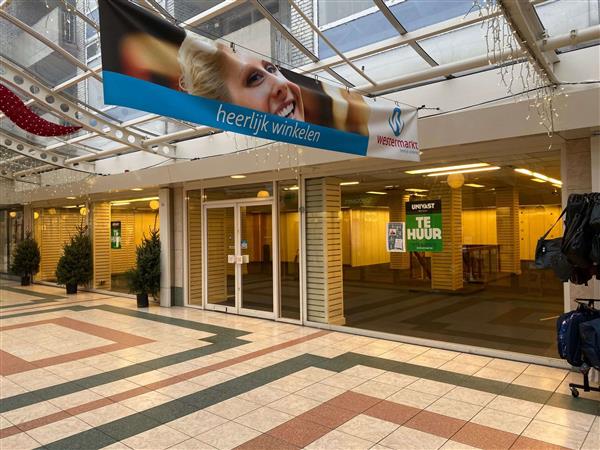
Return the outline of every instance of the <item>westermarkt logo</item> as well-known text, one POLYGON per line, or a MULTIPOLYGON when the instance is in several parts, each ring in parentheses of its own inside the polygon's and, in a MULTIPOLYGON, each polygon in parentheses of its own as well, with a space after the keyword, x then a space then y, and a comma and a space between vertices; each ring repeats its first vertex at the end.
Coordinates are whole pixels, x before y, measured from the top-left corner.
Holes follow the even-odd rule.
POLYGON ((401 110, 399 107, 395 107, 388 121, 389 124, 392 131, 397 138, 401 133, 404 126, 404 123, 401 118, 401 110))

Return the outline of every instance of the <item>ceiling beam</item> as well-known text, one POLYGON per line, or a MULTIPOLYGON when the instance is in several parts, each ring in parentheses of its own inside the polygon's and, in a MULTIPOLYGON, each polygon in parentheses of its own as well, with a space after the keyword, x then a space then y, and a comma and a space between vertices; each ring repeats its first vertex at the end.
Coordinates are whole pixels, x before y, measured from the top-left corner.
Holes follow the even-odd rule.
MULTIPOLYGON (((46 108, 73 123, 80 125, 86 130, 95 132, 102 136, 119 143, 144 151, 157 151, 146 147, 144 143, 146 136, 109 121, 97 114, 94 114, 56 93, 28 75, 20 68, 3 59, 0 64, 3 70, 0 77, 21 92, 34 98, 46 108)), ((160 148, 162 156, 175 158, 175 147, 164 143, 160 148)))
POLYGON ((81 163, 67 164, 66 162, 67 158, 65 156, 39 148, 20 139, 5 133, 0 133, 0 144, 12 151, 26 157, 49 164, 56 167, 88 173, 95 174, 94 163, 81 163))
POLYGON ((356 72, 363 78, 374 86, 378 84, 363 71, 360 69, 351 61, 335 46, 306 14, 297 5, 294 0, 287 0, 291 6, 302 18, 309 26, 338 56, 356 72))
POLYGON ((545 37, 545 30, 538 17, 534 7, 528 0, 498 0, 498 4, 511 28, 516 34, 516 39, 521 47, 526 49, 527 53, 534 59, 539 68, 552 83, 558 83, 559 81, 553 70, 553 64, 559 61, 555 52, 543 52, 536 43, 545 37))
POLYGON ((72 64, 86 72, 90 72, 90 75, 102 82, 102 77, 97 73, 92 71, 87 65, 52 41, 42 34, 38 32, 25 23, 10 14, 4 10, 0 8, 0 16, 10 22, 50 48, 62 56, 72 64))
MULTIPOLYGON (((407 31, 383 0, 373 0, 375 4, 386 18, 391 25, 397 30, 400 35, 405 35, 407 31)), ((416 42, 412 42, 408 45, 431 66, 435 66, 439 64, 416 42)))
MULTIPOLYGON (((376 89, 368 85, 356 87, 359 92, 364 91, 372 95, 380 95, 397 89, 404 86, 439 77, 447 76, 451 74, 484 67, 497 62, 496 57, 485 54, 482 55, 446 64, 440 65, 408 74, 390 78, 380 81, 376 89)), ((568 34, 541 40, 536 43, 539 48, 546 51, 593 40, 600 39, 600 24, 580 30, 575 30, 568 34)), ((526 55, 523 49, 518 49, 515 53, 515 59, 522 58, 526 55)))
MULTIPOLYGON (((348 58, 354 61, 360 59, 416 42, 425 39, 460 28, 475 24, 496 16, 501 15, 501 11, 495 11, 489 14, 480 14, 477 12, 472 12, 462 17, 458 17, 410 32, 353 50, 345 53, 348 58)), ((343 60, 337 56, 333 56, 317 62, 298 67, 298 71, 302 73, 310 73, 326 69, 343 63, 343 60)))
POLYGON ((192 17, 187 19, 180 24, 183 28, 192 28, 201 24, 209 21, 227 12, 232 9, 245 3, 248 0, 226 0, 192 17))

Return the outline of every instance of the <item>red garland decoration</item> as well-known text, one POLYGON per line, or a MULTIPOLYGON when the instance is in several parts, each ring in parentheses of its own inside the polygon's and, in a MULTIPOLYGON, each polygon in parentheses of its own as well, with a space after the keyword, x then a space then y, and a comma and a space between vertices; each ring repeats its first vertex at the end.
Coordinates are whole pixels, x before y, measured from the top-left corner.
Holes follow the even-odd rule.
POLYGON ((73 133, 82 128, 79 126, 64 126, 55 124, 44 119, 35 113, 24 104, 20 98, 6 87, 0 84, 0 110, 20 128, 30 133, 40 136, 59 136, 73 133))

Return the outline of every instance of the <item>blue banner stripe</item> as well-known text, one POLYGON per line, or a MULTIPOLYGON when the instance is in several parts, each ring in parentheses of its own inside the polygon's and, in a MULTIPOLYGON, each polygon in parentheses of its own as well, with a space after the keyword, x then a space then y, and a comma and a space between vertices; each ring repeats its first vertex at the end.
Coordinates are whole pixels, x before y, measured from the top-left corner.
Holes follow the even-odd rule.
POLYGON ((110 71, 103 71, 104 100, 106 104, 120 105, 233 132, 267 139, 363 156, 367 155, 368 137, 282 117, 223 102, 192 95, 133 77, 110 71))

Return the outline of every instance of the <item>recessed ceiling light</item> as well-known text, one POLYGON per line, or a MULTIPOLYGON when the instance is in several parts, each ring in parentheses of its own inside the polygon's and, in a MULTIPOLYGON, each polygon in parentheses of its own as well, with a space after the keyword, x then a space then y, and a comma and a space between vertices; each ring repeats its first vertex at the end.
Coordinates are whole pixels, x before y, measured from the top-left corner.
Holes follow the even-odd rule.
POLYGON ((474 183, 467 183, 464 185, 469 187, 476 188, 482 188, 486 186, 474 183))
POLYGON ((299 186, 295 185, 294 186, 288 187, 284 187, 284 190, 289 191, 295 191, 299 190, 299 186))
POLYGON ((552 186, 562 189, 562 185, 557 184, 553 183, 552 186))
POLYGON ((451 171, 430 173, 426 175, 429 177, 433 177, 450 175, 454 174, 471 173, 477 172, 494 171, 502 168, 498 166, 487 166, 489 167, 484 167, 468 169, 455 170, 451 171))
POLYGON ((242 174, 238 175, 231 175, 230 178, 235 179, 241 179, 246 178, 246 175, 241 175, 242 174))
POLYGON ((74 196, 69 196, 67 197, 65 198, 67 199, 71 199, 69 200, 76 199, 76 197, 74 196))
POLYGON ((546 181, 542 179, 537 178, 533 178, 530 180, 538 183, 545 183, 546 181))
POLYGON ((411 174, 424 174, 442 172, 457 171, 465 169, 471 169, 475 168, 486 167, 490 165, 487 163, 474 163, 468 164, 461 165, 440 167, 434 168, 420 169, 407 171, 404 173, 411 174))
POLYGON ((540 173, 531 171, 527 169, 521 168, 516 168, 515 171, 516 172, 529 176, 545 181, 562 186, 562 181, 554 178, 549 177, 540 173))
POLYGON ((341 186, 357 185, 361 182, 357 181, 348 181, 346 182, 341 182, 340 185, 341 186))
POLYGON ((422 193, 423 192, 428 192, 428 190, 427 189, 413 188, 406 188, 405 191, 410 192, 422 193))
POLYGON ((62 208, 67 208, 69 209, 76 208, 79 206, 75 205, 68 205, 70 206, 65 206, 62 208))
POLYGON ((143 188, 139 188, 135 187, 137 188, 132 188, 131 191, 143 191, 143 188))
POLYGON ((387 195, 387 193, 386 192, 376 191, 368 191, 365 193, 375 195, 387 195))

